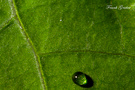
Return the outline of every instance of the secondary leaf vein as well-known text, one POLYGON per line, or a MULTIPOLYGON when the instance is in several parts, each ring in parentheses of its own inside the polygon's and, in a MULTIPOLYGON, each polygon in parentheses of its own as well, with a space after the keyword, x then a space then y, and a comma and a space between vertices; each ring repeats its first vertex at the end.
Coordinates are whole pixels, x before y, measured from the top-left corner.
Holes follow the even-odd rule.
POLYGON ((65 50, 67 51, 58 51, 45 53, 39 53, 39 55, 47 55, 52 54, 56 54, 60 53, 58 54, 65 53, 72 53, 81 52, 84 53, 82 52, 86 53, 85 52, 98 53, 112 55, 117 55, 131 57, 135 57, 134 55, 130 55, 122 53, 118 53, 106 52, 99 51, 85 50, 71 50, 73 51, 69 50, 65 50))
POLYGON ((12 18, 9 19, 1 25, 0 26, 0 30, 1 30, 10 24, 12 20, 12 18))

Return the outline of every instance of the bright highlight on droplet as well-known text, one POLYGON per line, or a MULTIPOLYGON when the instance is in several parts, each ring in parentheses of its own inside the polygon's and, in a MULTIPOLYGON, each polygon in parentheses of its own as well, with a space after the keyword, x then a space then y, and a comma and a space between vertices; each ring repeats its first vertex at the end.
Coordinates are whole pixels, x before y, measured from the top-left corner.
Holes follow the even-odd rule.
POLYGON ((87 75, 81 72, 75 72, 72 77, 73 82, 78 85, 82 87, 86 87, 86 88, 94 86, 93 85, 93 80, 87 75))

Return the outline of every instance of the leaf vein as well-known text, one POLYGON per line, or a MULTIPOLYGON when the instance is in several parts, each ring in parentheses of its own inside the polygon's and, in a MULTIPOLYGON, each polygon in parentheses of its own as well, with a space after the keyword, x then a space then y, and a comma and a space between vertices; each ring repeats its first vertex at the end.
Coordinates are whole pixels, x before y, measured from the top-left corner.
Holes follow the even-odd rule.
POLYGON ((14 16, 16 16, 16 20, 17 20, 21 28, 22 29, 20 29, 22 33, 23 33, 26 38, 28 43, 32 49, 36 62, 38 70, 42 84, 43 88, 43 90, 45 90, 45 82, 43 73, 41 63, 40 65, 40 60, 35 48, 30 38, 27 33, 21 20, 17 10, 16 5, 14 0, 11 0, 11 8, 12 6, 14 16))
POLYGON ((9 19, 1 25, 0 26, 0 30, 1 30, 7 26, 12 22, 12 18, 9 19))
POLYGON ((45 55, 56 54, 60 53, 58 54, 69 53, 80 53, 78 52, 87 53, 85 52, 98 53, 102 54, 115 55, 124 56, 131 57, 135 57, 134 55, 130 55, 122 53, 118 53, 106 52, 99 51, 85 50, 76 50, 70 51, 72 50, 67 50, 65 51, 58 51, 45 53, 40 53, 38 54, 42 56, 45 55))

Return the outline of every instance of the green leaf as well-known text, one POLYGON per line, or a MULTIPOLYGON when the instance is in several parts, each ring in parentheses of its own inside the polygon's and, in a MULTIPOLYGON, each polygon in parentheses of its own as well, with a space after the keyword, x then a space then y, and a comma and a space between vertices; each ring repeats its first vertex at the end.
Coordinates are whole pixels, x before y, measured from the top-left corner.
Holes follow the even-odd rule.
POLYGON ((72 76, 75 72, 80 71, 87 74, 92 78, 94 82, 94 86, 88 89, 93 90, 97 89, 104 90, 124 90, 122 89, 132 90, 135 88, 134 84, 135 78, 134 76, 135 72, 135 46, 134 48, 135 42, 135 0, 119 0, 121 1, 113 0, 72 0, 1 0, 0 3, 0 89, 3 90, 26 90, 65 90, 85 90, 85 88, 80 87, 73 83, 72 76), (132 7, 129 9, 107 9, 107 5, 117 6, 118 8, 122 5, 125 7, 132 7))

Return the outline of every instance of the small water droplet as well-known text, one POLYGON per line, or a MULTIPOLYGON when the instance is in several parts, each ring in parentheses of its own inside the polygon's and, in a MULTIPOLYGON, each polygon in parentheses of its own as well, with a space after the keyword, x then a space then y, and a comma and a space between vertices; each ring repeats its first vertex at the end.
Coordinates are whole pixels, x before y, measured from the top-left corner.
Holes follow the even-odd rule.
POLYGON ((62 19, 59 20, 62 21, 62 19))
POLYGON ((72 77, 73 82, 78 85, 82 87, 88 88, 93 86, 94 83, 92 79, 87 75, 81 72, 75 72, 72 77))

